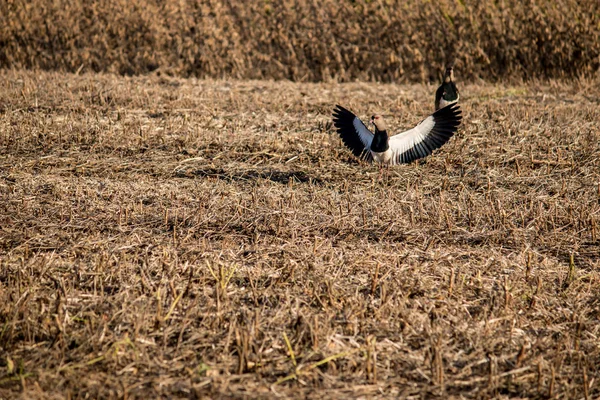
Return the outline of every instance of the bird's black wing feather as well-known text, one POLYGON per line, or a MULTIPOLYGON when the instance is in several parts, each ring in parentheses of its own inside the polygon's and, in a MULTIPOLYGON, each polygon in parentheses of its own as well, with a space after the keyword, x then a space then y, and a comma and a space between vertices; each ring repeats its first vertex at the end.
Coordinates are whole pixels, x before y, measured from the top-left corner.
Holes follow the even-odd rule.
POLYGON ((333 112, 333 122, 342 141, 352 152, 357 157, 367 161, 372 162, 372 156, 369 150, 373 135, 367 128, 361 120, 357 118, 354 114, 345 108, 337 104, 333 112))

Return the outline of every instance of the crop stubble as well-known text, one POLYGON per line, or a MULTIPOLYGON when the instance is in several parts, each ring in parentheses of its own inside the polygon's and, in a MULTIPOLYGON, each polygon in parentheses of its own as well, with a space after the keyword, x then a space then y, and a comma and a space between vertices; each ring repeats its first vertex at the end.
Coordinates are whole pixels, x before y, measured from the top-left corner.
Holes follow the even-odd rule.
POLYGON ((328 397, 352 396, 424 398, 598 397, 599 333, 599 116, 600 91, 595 81, 515 86, 460 84, 464 123, 451 142, 426 161, 395 167, 387 181, 377 181, 377 167, 357 164, 331 129, 330 114, 333 104, 342 103, 364 117, 380 111, 397 130, 411 126, 432 110, 434 85, 343 84, 179 79, 156 76, 131 77, 2 71, 0 75, 0 397, 40 398, 141 396, 328 397))

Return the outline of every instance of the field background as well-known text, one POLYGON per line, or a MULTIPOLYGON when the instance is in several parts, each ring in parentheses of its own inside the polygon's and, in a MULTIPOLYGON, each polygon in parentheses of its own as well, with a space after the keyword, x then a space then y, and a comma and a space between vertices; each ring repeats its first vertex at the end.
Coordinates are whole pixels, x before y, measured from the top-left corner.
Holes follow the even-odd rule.
POLYGON ((453 61, 464 79, 480 78, 490 81, 541 78, 569 78, 597 74, 600 64, 600 2, 596 0, 537 1, 505 0, 464 1, 460 0, 376 0, 371 1, 305 0, 210 0, 196 1, 162 0, 99 0, 90 5, 88 0, 7 0, 0 3, 0 66, 49 69, 73 72, 80 71, 110 72, 129 75, 158 71, 177 76, 250 79, 290 79, 296 81, 362 81, 425 82, 437 79, 445 63, 453 61))
POLYGON ((197 2, 101 0, 91 6, 82 0, 45 2, 8 0, 0 3, 0 399, 129 398, 473 398, 594 399, 600 397, 600 21, 600 2, 435 1, 209 1, 197 2), (331 126, 331 109, 338 102, 364 118, 381 112, 395 132, 412 126, 431 112, 440 72, 447 61, 455 62, 464 120, 456 136, 427 160, 393 168, 389 177, 379 181, 377 167, 361 164, 345 149, 331 126))

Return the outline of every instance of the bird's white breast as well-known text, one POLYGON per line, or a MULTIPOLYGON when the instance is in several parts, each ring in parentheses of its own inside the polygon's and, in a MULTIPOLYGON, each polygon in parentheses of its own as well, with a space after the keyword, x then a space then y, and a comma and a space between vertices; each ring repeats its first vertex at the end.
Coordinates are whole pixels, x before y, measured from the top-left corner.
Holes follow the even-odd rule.
POLYGON ((371 151, 372 156, 375 162, 384 164, 388 164, 391 162, 393 153, 392 153, 391 149, 389 149, 384 152, 377 152, 371 151))
POLYGON ((443 96, 440 100, 440 104, 439 107, 440 109, 445 107, 448 105, 458 102, 459 98, 457 95, 457 99, 452 101, 448 101, 443 98, 443 96))

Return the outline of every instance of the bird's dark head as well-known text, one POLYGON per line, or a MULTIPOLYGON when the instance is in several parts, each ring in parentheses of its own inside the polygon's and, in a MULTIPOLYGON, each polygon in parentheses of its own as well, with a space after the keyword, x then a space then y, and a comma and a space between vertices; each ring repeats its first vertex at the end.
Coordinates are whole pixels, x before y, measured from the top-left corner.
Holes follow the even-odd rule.
POLYGON ((448 66, 445 71, 444 78, 444 82, 447 83, 452 82, 454 78, 453 68, 452 66, 448 66))
POLYGON ((387 127, 384 120, 382 116, 378 114, 371 116, 371 121, 375 126, 377 130, 382 131, 386 131, 387 129, 387 127))

